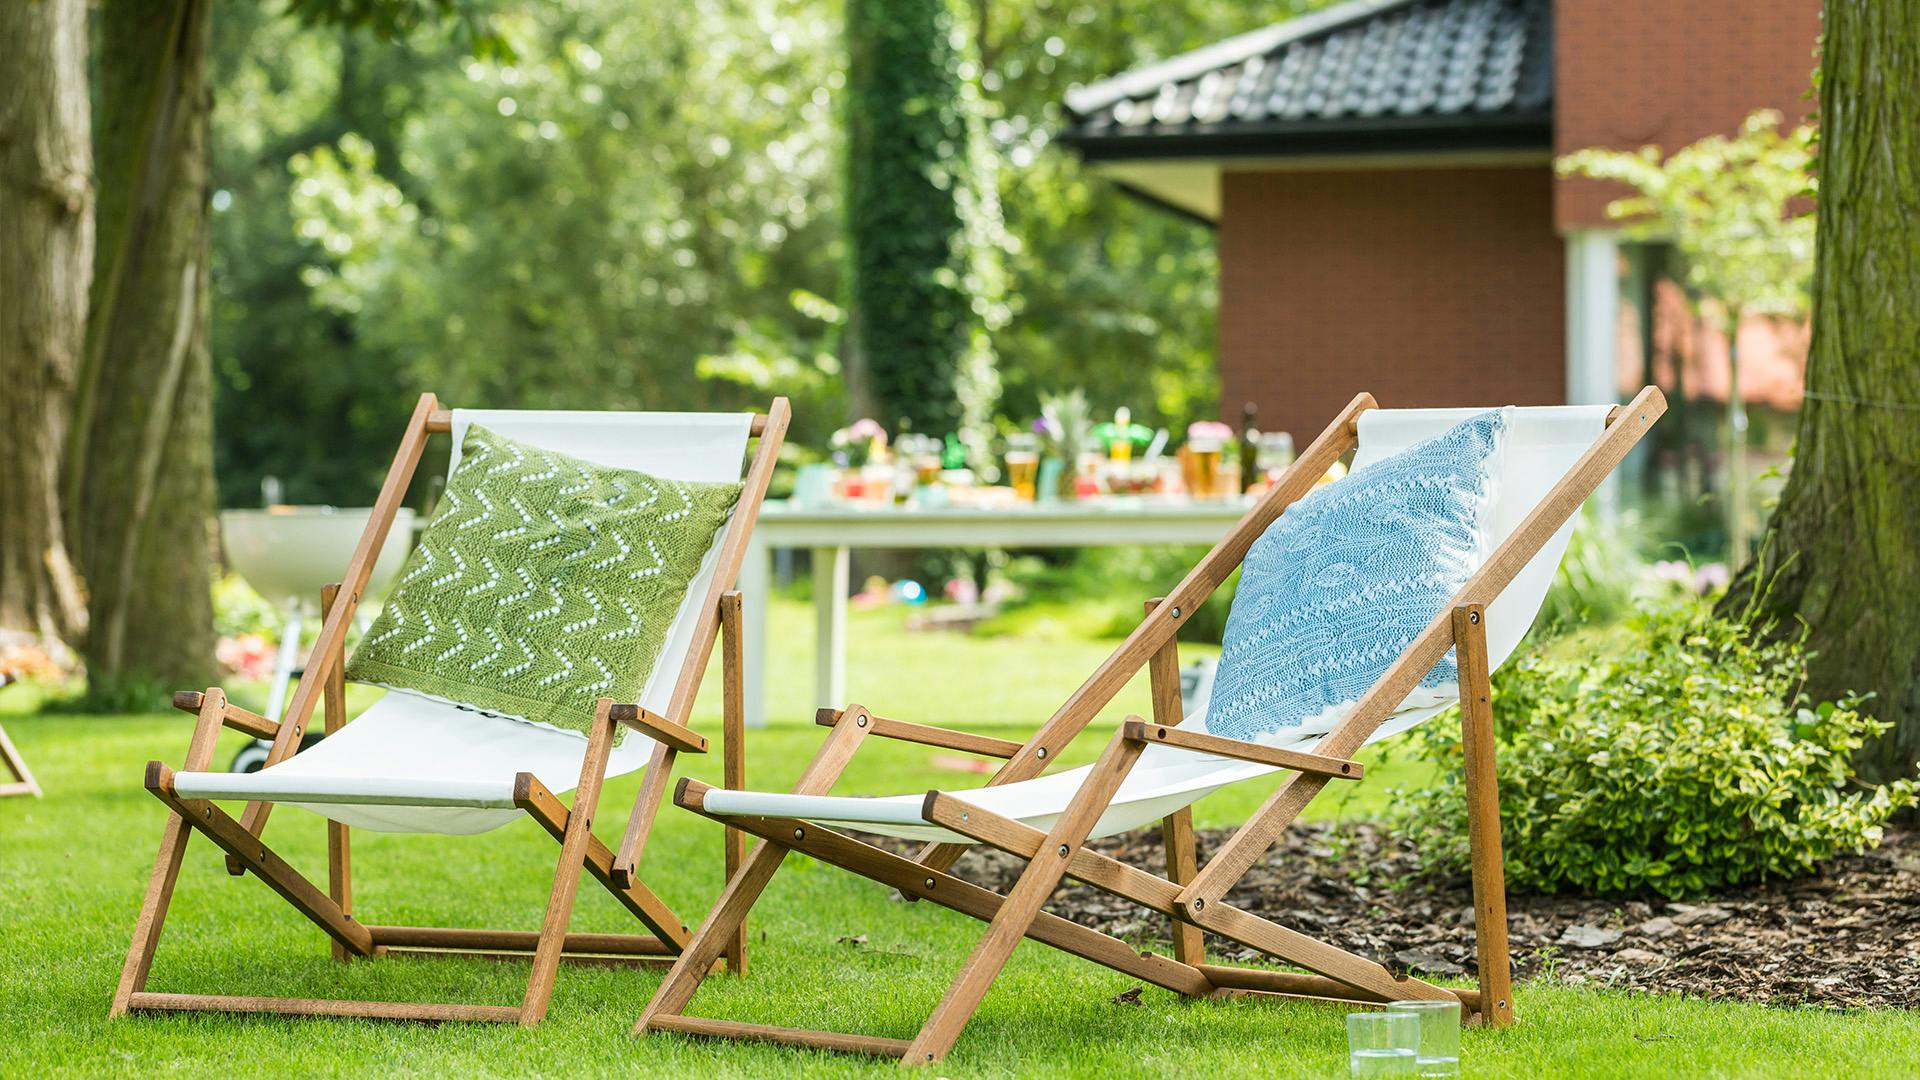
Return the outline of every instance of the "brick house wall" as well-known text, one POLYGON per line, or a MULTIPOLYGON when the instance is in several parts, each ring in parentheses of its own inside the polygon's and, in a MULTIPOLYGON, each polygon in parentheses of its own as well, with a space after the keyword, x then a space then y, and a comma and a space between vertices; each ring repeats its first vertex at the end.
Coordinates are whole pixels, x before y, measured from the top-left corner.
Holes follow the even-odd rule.
MULTIPOLYGON (((1594 145, 1631 150, 1652 143, 1670 152, 1709 134, 1732 134, 1747 115, 1758 108, 1775 108, 1792 124, 1811 113, 1810 89, 1821 22, 1820 0, 1557 0, 1554 6, 1555 152, 1559 155, 1594 145)), ((1625 190, 1575 177, 1558 183, 1552 220, 1560 231, 1608 225, 1605 206, 1625 190)))
POLYGON ((1256 402, 1261 429, 1289 431, 1302 448, 1357 391, 1368 390, 1389 407, 1551 404, 1565 400, 1565 253, 1552 224, 1554 178, 1541 166, 1320 171, 1229 171, 1222 176, 1222 214, 1219 228, 1221 415, 1235 420, 1244 401, 1256 402))

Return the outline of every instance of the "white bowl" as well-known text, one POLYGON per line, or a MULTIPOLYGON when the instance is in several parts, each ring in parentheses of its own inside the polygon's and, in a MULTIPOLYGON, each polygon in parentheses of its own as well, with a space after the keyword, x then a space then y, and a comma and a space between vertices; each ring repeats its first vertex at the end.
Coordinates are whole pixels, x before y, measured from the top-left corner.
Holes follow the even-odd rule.
MULTIPOLYGON (((278 606, 295 600, 317 604, 322 586, 340 581, 371 516, 372 508, 338 508, 327 506, 278 506, 265 509, 223 511, 220 515, 223 543, 232 565, 260 595, 278 606)), ((367 594, 384 588, 398 572, 412 546, 414 511, 400 508, 369 578, 367 594)))

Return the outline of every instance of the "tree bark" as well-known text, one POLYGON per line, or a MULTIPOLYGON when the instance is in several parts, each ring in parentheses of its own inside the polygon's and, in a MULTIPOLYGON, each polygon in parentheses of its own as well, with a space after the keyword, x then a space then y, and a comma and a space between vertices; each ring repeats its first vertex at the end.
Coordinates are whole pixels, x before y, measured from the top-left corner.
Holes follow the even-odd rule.
POLYGON ((0 66, 0 388, 0 599, 0 628, 25 630, 51 643, 73 644, 86 627, 85 596, 71 564, 60 508, 59 474, 74 380, 84 338, 94 239, 91 133, 86 65, 88 8, 84 0, 37 0, 0 4, 0 42, 6 42, 8 57, 0 66))
POLYGON ((1874 780, 1913 774, 1920 751, 1920 542, 1920 277, 1920 132, 1911 110, 1920 97, 1920 0, 1827 0, 1821 64, 1818 246, 1805 400, 1793 469, 1755 558, 1730 589, 1722 609, 1755 618, 1773 618, 1795 633, 1803 620, 1813 654, 1806 691, 1818 701, 1853 691, 1874 694, 1866 709, 1895 728, 1859 754, 1861 772, 1874 780))
POLYGON ((101 5, 98 76, 98 244, 86 349, 77 384, 65 488, 70 535, 90 587, 90 629, 84 652, 95 693, 153 682, 173 686, 196 686, 212 668, 210 523, 213 506, 210 361, 207 347, 209 258, 208 125, 211 101, 208 71, 210 0, 107 0, 101 5))

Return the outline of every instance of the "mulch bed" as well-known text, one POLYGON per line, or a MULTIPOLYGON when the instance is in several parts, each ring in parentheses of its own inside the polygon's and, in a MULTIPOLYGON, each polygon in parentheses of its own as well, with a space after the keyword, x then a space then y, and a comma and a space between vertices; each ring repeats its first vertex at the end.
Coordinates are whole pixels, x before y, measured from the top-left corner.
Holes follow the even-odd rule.
MULTIPOLYGON (((1738 888, 1697 903, 1526 895, 1510 897, 1510 934, 1517 976, 1744 1001, 1841 1007, 1920 1007, 1920 829, 1889 829, 1884 845, 1866 854, 1831 859, 1813 877, 1738 888)), ((1470 976, 1475 970, 1469 883, 1426 875, 1413 849, 1370 824, 1297 826, 1227 897, 1235 905, 1415 975, 1470 976)), ((1054 894, 1050 911, 1131 940, 1165 940, 1167 920, 1093 888, 1071 883, 1054 894)), ((956 867, 961 876, 1005 891, 1024 864, 1000 853, 975 850, 956 867)), ((1164 863, 1156 829, 1095 842, 1103 852, 1159 873, 1164 863)), ((1209 936, 1209 959, 1258 961, 1262 954, 1209 936)), ((1223 831, 1199 836, 1201 859, 1229 835, 1223 831)))

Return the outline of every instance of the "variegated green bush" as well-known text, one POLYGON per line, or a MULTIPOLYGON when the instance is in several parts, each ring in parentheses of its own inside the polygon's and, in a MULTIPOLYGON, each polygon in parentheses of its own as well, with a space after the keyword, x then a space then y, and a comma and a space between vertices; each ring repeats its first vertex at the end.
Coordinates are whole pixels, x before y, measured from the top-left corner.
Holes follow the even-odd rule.
MULTIPOLYGON (((1797 640, 1768 639, 1764 630, 1718 618, 1690 603, 1647 611, 1632 622, 1617 651, 1555 649, 1516 657, 1496 677, 1494 687, 1502 826, 1509 884, 1517 890, 1696 896, 1741 883, 1806 874, 1823 858, 1876 846, 1890 815, 1916 803, 1916 786, 1908 779, 1875 787, 1855 778, 1852 753, 1888 727, 1864 714, 1860 698, 1814 704, 1800 699, 1806 656, 1797 640)), ((1458 724, 1431 723, 1418 751, 1443 766, 1439 780, 1399 802, 1398 818, 1440 866, 1463 866, 1467 855, 1458 724)))

